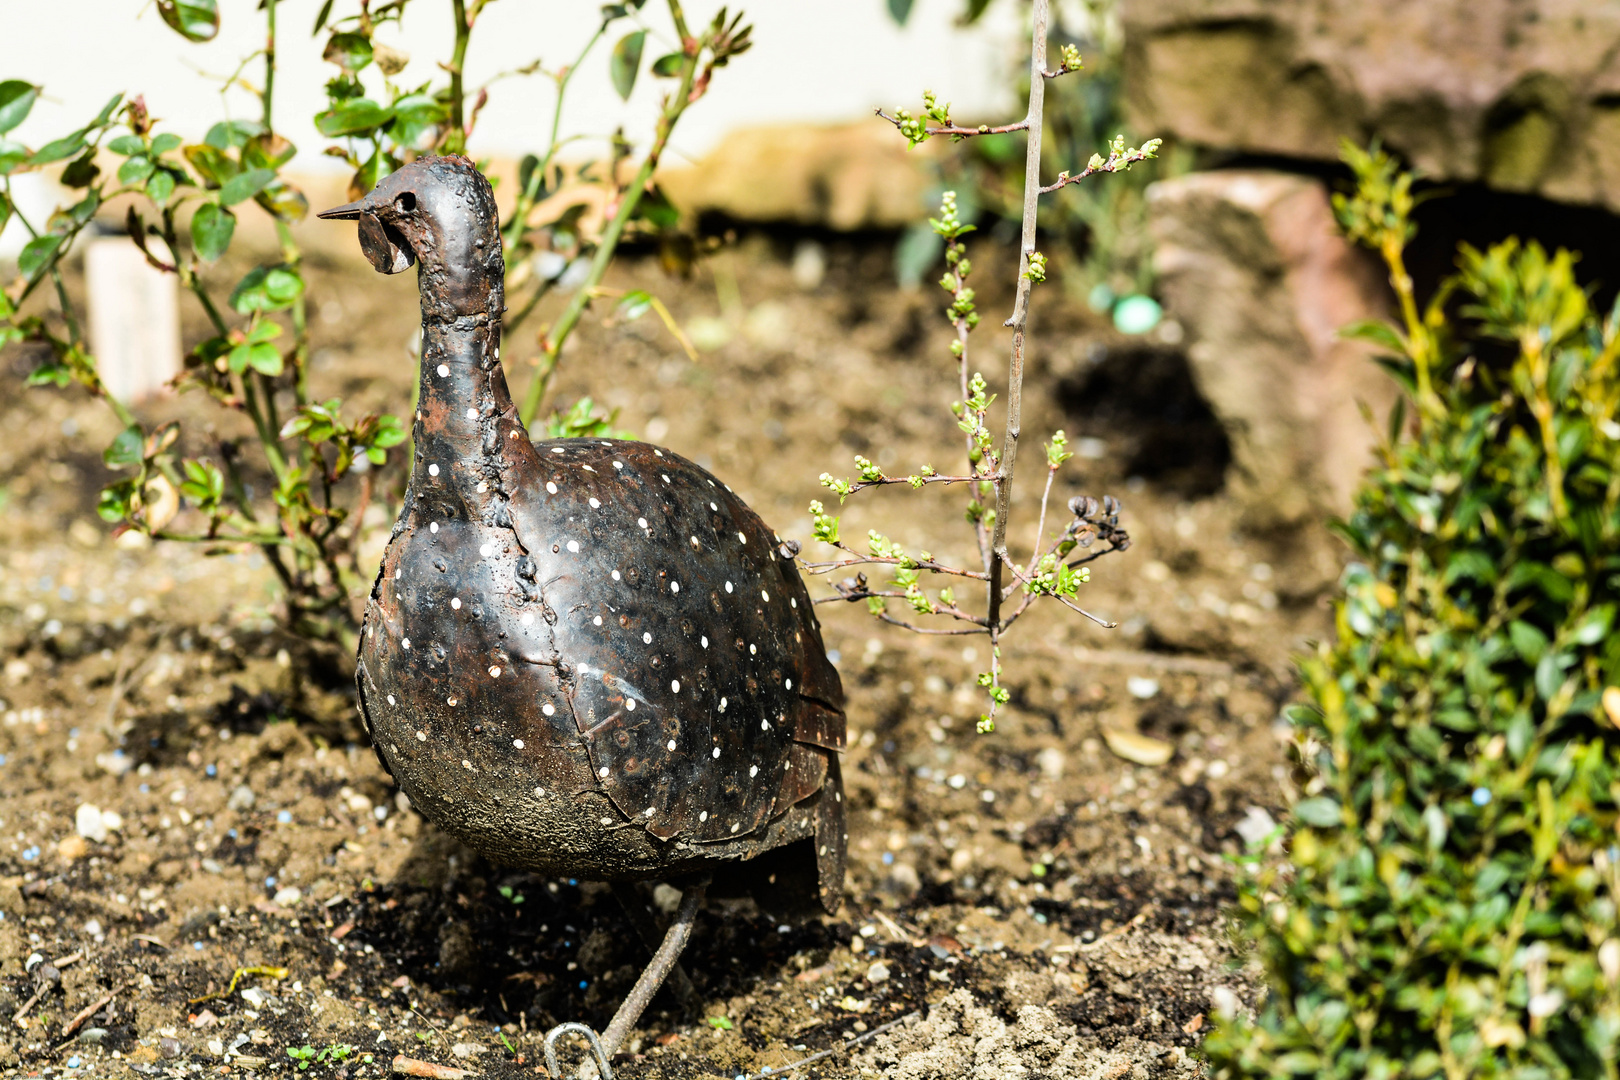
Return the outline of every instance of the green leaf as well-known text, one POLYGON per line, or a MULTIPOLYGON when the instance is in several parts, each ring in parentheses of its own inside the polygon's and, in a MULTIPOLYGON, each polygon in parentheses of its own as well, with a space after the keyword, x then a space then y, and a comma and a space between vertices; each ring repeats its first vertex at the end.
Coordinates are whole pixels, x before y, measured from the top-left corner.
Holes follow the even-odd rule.
POLYGON ((1525 663, 1534 665, 1541 660, 1547 649, 1549 642, 1547 636, 1538 628, 1526 622, 1516 620, 1509 624, 1509 636, 1515 651, 1525 663))
POLYGON ((448 105, 426 92, 402 96, 392 105, 394 120, 389 132, 395 142, 403 146, 414 146, 423 134, 433 129, 448 118, 448 105))
POLYGON ((279 219, 290 224, 303 220, 307 215, 309 207, 308 201, 304 194, 295 186, 278 177, 270 183, 255 197, 255 201, 264 209, 279 219))
POLYGON ((988 6, 989 0, 965 0, 964 10, 958 21, 962 25, 972 25, 983 15, 988 6))
POLYGON ((311 34, 312 37, 318 35, 325 26, 333 6, 334 0, 325 0, 317 15, 311 34))
POLYGON ((154 137, 152 141, 151 153, 154 157, 163 155, 179 147, 182 142, 180 136, 171 132, 165 132, 154 137))
POLYGON ((27 147, 21 143, 10 140, 0 139, 0 175, 9 175, 17 166, 26 162, 31 155, 27 147))
POLYGON ((680 76, 685 58, 682 53, 676 52, 666 54, 656 59, 652 64, 649 70, 655 76, 665 78, 680 76))
POLYGON ((1340 329, 1339 336, 1344 339, 1365 341, 1388 351, 1398 356, 1404 356, 1408 354, 1407 344, 1398 331, 1387 321, 1376 319, 1354 321, 1340 329))
POLYGON ((680 220, 680 213, 657 184, 647 186, 632 215, 632 218, 647 221, 659 229, 668 229, 676 227, 680 220))
POLYGON ((186 146, 182 154, 203 180, 206 186, 217 189, 240 172, 238 164, 221 149, 206 143, 186 146))
POLYGON ((286 266, 257 267, 246 275, 232 292, 229 303, 233 309, 244 315, 256 312, 269 312, 288 308, 303 293, 304 283, 295 271, 286 266))
POLYGON ((1604 641, 1607 637, 1614 619, 1616 609, 1614 604, 1604 604, 1588 612, 1577 627, 1573 635, 1573 640, 1582 645, 1594 645, 1604 641))
POLYGON ((643 290, 634 290, 625 294, 616 307, 616 313, 618 317, 627 321, 634 320, 646 313, 651 308, 652 298, 650 294, 643 290))
POLYGON ((139 426, 132 426, 121 431, 104 451, 103 456, 104 463, 110 467, 121 468, 140 464, 143 459, 144 433, 139 426))
POLYGON ((907 23, 913 7, 913 0, 887 0, 887 8, 890 15, 896 24, 903 26, 907 23))
POLYGON ((48 270, 55 260, 58 250, 66 238, 58 234, 44 234, 30 240, 24 247, 18 257, 18 273, 31 281, 36 279, 48 270))
POLYGON ((38 94, 38 87, 23 80, 7 80, 0 83, 0 134, 10 131, 19 125, 29 114, 38 94))
POLYGON ((74 160, 63 171, 59 181, 65 186, 71 188, 81 188, 88 187, 100 173, 93 150, 87 150, 87 152, 74 160))
POLYGON ((130 156, 147 153, 145 141, 136 135, 130 134, 116 137, 107 144, 109 150, 123 156, 130 156))
POLYGON ((368 36, 354 32, 339 32, 332 35, 323 52, 323 59, 338 65, 350 73, 356 73, 371 63, 373 56, 373 46, 368 36))
POLYGON ((296 146, 289 140, 282 136, 271 133, 261 133, 251 137, 244 142, 241 148, 241 160, 244 165, 251 168, 279 169, 296 155, 296 146))
POLYGON ((212 126, 203 141, 206 145, 222 151, 242 146, 247 140, 264 132, 263 125, 255 121, 248 120, 221 121, 212 126))
POLYGON ((128 158, 120 165, 117 175, 119 182, 126 185, 138 185, 144 182, 155 170, 155 164, 143 154, 128 158))
POLYGON ((1342 824, 1342 813, 1339 804, 1334 800, 1325 796, 1318 796, 1302 800, 1294 806, 1293 811, 1295 817, 1306 824, 1318 828, 1331 828, 1342 824))
POLYGON ((84 132, 80 130, 46 144, 30 156, 30 163, 36 165, 43 165, 66 159, 79 154, 85 147, 84 132))
POLYGON ((165 23, 188 40, 194 42, 212 41, 218 31, 220 22, 215 0, 157 0, 159 14, 165 23))
POLYGON ((323 136, 334 137, 369 132, 384 125, 394 117, 393 109, 364 98, 352 98, 316 115, 316 128, 323 136))
POLYGON ((236 223, 235 215, 229 210, 211 201, 198 208, 191 221, 191 233, 194 247, 199 257, 208 262, 213 262, 223 255, 230 245, 236 223))
POLYGON ((178 183, 183 182, 189 183, 189 179, 183 171, 167 167, 161 167, 147 180, 147 194, 156 204, 163 205, 172 194, 178 183))
POLYGON ((646 35, 645 31, 638 30, 625 35, 615 45, 610 58, 610 75, 613 86, 622 99, 628 99, 633 89, 637 76, 646 35))
POLYGON ((220 201, 227 206, 233 205, 254 196, 276 177, 271 169, 257 168, 236 175, 222 185, 220 191, 220 201))

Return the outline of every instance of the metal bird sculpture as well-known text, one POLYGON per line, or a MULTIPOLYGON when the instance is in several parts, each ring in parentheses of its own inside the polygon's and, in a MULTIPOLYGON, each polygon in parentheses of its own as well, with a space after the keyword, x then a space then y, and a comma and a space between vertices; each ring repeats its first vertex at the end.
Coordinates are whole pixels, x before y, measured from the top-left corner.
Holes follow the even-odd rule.
POLYGON ((842 887, 846 838, 838 755, 845 743, 843 692, 788 545, 718 478, 670 451, 625 439, 570 438, 531 442, 508 391, 500 358, 504 263, 492 186, 465 157, 422 157, 389 176, 364 198, 318 215, 358 221, 361 248, 376 270, 393 275, 417 264, 422 318, 419 405, 414 422, 414 459, 401 510, 366 607, 356 670, 361 716, 382 762, 424 817, 495 863, 546 873, 617 882, 662 879, 685 886, 682 904, 654 960, 599 1041, 602 1068, 655 994, 686 940, 709 879, 769 863, 779 887, 813 882, 821 906, 836 911, 842 887))

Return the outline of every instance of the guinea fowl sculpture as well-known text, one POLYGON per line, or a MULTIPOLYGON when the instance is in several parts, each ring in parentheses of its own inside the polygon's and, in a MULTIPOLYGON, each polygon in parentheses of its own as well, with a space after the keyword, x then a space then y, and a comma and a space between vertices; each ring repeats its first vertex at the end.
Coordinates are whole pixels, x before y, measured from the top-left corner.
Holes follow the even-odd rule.
POLYGON ((508 391, 500 359, 504 264, 492 187, 467 158, 421 158, 389 176, 363 198, 318 216, 358 220, 361 248, 377 271, 392 274, 417 264, 422 317, 419 404, 414 423, 414 458, 403 504, 365 610, 356 671, 361 714, 380 759, 418 810, 444 831, 496 863, 551 874, 618 882, 661 879, 685 886, 681 906, 656 956, 600 1039, 604 1066, 674 965, 711 877, 733 881, 766 864, 779 889, 813 887, 822 907, 834 911, 841 895, 846 837, 838 756, 846 741, 843 696, 793 553, 745 503, 707 471, 667 450, 624 439, 566 438, 531 443, 508 391))

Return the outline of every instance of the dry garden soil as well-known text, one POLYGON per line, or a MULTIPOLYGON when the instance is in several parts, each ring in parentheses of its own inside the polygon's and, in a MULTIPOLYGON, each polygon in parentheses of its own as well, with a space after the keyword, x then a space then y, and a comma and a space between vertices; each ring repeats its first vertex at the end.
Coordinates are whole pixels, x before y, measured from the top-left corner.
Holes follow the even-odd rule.
MULTIPOLYGON (((1061 425, 1082 445, 1053 492, 1058 510, 1075 493, 1118 495, 1135 546, 1097 564, 1082 601, 1121 627, 1106 631, 1052 605, 1018 624, 1005 651, 1013 702, 994 736, 976 735, 983 639, 920 638, 877 625, 855 604, 820 608, 849 700, 850 873, 842 912, 802 925, 778 925, 745 901, 712 901, 683 960, 701 1000, 686 1010, 660 996, 614 1068, 622 1077, 750 1077, 831 1050, 793 1075, 831 1077, 1193 1077, 1214 1001, 1255 992, 1225 928, 1240 853, 1279 817, 1293 779, 1282 707, 1296 693, 1289 656, 1329 629, 1325 605, 1342 556, 1321 528, 1257 534, 1220 487, 1224 445, 1172 348, 1113 337, 1049 286, 1038 309, 1014 538, 1033 531, 1040 436, 1061 425)), ((2 1076, 267 1074, 382 1078, 397 1054, 498 1077, 543 1074, 542 1033, 565 1019, 603 1026, 646 956, 606 886, 510 871, 472 856, 421 820, 379 767, 358 726, 344 658, 277 631, 272 577, 259 555, 115 539, 93 511, 112 417, 83 393, 22 388, 34 358, 13 348, 0 364, 0 1070, 2 1076)), ((954 469, 962 444, 947 410, 956 388, 937 296, 892 289, 887 245, 832 242, 793 270, 794 239, 746 239, 686 282, 665 277, 654 258, 622 260, 609 284, 654 289, 706 349, 693 364, 654 318, 584 328, 559 379, 563 403, 587 393, 620 412, 619 424, 710 467, 812 557, 807 508, 823 469, 847 475, 856 452, 903 473, 925 462, 954 469)), ((316 391, 358 409, 409 410, 415 288, 336 255, 311 258, 316 391)), ((874 528, 909 546, 964 560, 971 542, 957 492, 861 494, 845 512, 846 537, 874 528)), ((146 404, 145 419, 184 418, 191 454, 246 431, 195 395, 146 404)), ((978 360, 997 389, 1004 344, 987 316, 978 360)), ((373 505, 364 544, 374 559, 387 533, 388 510, 373 505)), ((509 360, 534 353, 532 326, 507 341, 509 360)), ((981 279, 1012 278, 987 249, 981 279)), ((648 903, 671 905, 672 890, 645 888, 648 903)), ((985 312, 1008 302, 987 285, 985 312)))

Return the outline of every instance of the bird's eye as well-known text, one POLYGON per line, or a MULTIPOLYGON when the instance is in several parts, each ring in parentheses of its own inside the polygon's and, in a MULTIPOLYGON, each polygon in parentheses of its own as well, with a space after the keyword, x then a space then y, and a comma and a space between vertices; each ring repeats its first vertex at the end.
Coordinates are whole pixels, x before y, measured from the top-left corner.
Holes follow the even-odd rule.
POLYGON ((398 212, 403 213, 408 213, 413 212, 416 208, 416 199, 413 193, 409 192, 403 192, 395 199, 395 207, 398 212))

